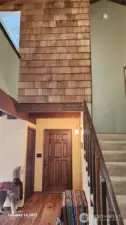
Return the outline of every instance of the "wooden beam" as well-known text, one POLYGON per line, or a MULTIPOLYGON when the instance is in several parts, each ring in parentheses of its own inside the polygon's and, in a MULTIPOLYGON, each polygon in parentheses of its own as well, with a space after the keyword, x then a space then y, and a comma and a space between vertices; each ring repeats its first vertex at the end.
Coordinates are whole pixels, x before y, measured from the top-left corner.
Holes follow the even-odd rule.
POLYGON ((29 117, 32 119, 47 118, 80 118, 80 112, 54 112, 50 113, 48 112, 46 113, 29 113, 29 117))
POLYGON ((28 112, 18 112, 16 109, 16 101, 8 95, 3 91, 0 88, 0 110, 4 111, 5 113, 9 114, 14 117, 29 121, 33 123, 36 123, 35 119, 31 120, 29 117, 29 116, 28 112))
POLYGON ((6 3, 13 1, 11 0, 0 0, 0 5, 2 5, 6 3))
POLYGON ((49 112, 79 112, 83 110, 83 106, 82 102, 76 102, 74 103, 17 103, 16 106, 17 111, 20 112, 38 113, 38 112, 42 113, 49 112))

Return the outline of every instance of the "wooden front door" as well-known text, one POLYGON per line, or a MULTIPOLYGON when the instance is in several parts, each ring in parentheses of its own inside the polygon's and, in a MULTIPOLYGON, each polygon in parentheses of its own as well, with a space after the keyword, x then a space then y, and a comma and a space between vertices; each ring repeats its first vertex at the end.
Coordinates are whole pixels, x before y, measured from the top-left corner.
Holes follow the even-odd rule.
POLYGON ((72 139, 71 130, 45 130, 44 135, 44 159, 43 164, 44 170, 43 168, 44 173, 43 178, 43 190, 46 192, 52 192, 63 191, 67 189, 72 189, 72 139))
POLYGON ((25 200, 29 197, 31 196, 34 191, 34 173, 35 157, 35 130, 31 128, 28 128, 28 133, 27 148, 26 165, 26 176, 25 193, 25 200))

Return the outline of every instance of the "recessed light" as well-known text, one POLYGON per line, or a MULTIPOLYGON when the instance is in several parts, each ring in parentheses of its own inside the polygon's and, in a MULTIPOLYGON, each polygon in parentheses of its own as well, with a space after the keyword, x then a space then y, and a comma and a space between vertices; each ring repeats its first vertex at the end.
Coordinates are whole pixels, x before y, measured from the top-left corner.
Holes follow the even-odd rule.
POLYGON ((104 13, 103 15, 103 19, 108 19, 108 14, 104 13))

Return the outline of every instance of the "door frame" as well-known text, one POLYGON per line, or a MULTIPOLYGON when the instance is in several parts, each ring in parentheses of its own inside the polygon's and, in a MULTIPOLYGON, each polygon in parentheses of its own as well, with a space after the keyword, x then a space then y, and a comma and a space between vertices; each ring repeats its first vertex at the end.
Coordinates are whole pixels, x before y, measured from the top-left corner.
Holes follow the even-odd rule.
MULTIPOLYGON (((34 169, 33 174, 33 182, 34 184, 35 172, 35 160, 36 146, 36 129, 28 126, 27 131, 27 144, 26 155, 26 159, 25 174, 25 188, 24 201, 26 201, 27 200, 26 193, 27 177, 27 161, 28 147, 28 134, 29 130, 33 132, 34 132, 34 139, 35 143, 34 156, 33 161, 34 159, 34 166, 33 164, 34 169)), ((34 185, 33 183, 33 187, 34 189, 34 185)))
POLYGON ((42 165, 42 192, 49 192, 44 189, 46 189, 46 185, 44 183, 45 176, 44 171, 44 162, 45 154, 46 144, 47 138, 46 140, 47 136, 46 133, 49 131, 61 131, 59 130, 65 131, 69 131, 70 133, 70 143, 71 155, 71 188, 73 188, 73 178, 72 174, 73 175, 72 171, 73 173, 73 169, 72 156, 73 156, 72 153, 72 129, 44 129, 43 134, 43 150, 42 165))

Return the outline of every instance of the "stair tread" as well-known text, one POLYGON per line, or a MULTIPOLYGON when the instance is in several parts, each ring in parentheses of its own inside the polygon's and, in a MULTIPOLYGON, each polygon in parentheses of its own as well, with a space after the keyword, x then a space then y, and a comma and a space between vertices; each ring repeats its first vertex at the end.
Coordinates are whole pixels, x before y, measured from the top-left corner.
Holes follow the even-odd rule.
POLYGON ((118 150, 118 151, 122 150, 126 150, 126 141, 100 141, 100 145, 102 150, 108 150, 106 151, 110 150, 114 150, 112 151, 118 150))
POLYGON ((120 176, 122 177, 118 176, 110 176, 110 179, 113 181, 121 182, 122 181, 126 181, 126 177, 120 176))
POLYGON ((122 151, 126 153, 126 148, 125 150, 123 149, 124 150, 111 149, 110 148, 104 149, 101 148, 102 152, 112 152, 110 153, 114 152, 113 153, 117 151, 120 153, 122 153, 122 151))
POLYGON ((107 162, 106 160, 106 164, 109 165, 114 165, 122 167, 120 166, 126 166, 126 162, 107 162))
POLYGON ((111 139, 109 138, 114 139, 112 138, 116 139, 114 138, 119 139, 126 139, 126 133, 97 133, 98 138, 101 139, 108 139, 106 138, 111 139))
POLYGON ((125 204, 126 207, 126 195, 116 195, 116 198, 119 204, 125 204))
POLYGON ((126 154, 126 151, 124 150, 102 150, 103 154, 126 154))
POLYGON ((126 172, 125 174, 126 168, 126 133, 118 134, 114 134, 110 133, 106 134, 102 133, 97 133, 99 141, 102 151, 105 161, 109 174, 116 197, 120 210, 120 212, 123 218, 124 225, 126 225, 126 193, 125 189, 126 179, 126 172))
POLYGON ((121 141, 117 140, 111 140, 113 141, 107 140, 109 141, 105 140, 101 140, 98 142, 102 143, 111 144, 118 144, 116 143, 121 144, 126 144, 126 140, 119 140, 121 141))

